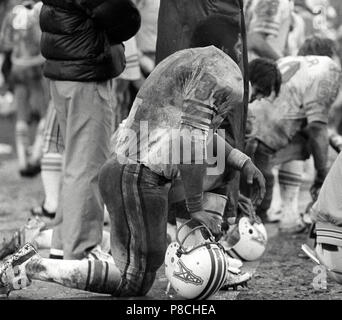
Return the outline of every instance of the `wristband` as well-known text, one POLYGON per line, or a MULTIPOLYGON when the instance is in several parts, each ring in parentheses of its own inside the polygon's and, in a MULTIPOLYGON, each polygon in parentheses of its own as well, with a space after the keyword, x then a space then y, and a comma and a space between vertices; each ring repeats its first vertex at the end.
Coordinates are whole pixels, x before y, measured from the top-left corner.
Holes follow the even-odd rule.
POLYGON ((229 154, 227 159, 227 163, 232 166, 236 169, 241 170, 247 160, 248 160, 252 159, 237 149, 234 148, 229 154))
POLYGON ((187 210, 191 213, 199 211, 203 211, 203 193, 199 193, 201 194, 198 194, 186 199, 186 204, 187 210))

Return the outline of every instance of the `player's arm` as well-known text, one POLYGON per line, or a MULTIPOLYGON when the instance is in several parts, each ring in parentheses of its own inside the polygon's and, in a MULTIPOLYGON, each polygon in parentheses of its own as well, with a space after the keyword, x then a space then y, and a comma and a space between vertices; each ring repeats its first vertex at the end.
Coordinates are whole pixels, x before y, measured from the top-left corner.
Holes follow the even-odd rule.
POLYGON ((332 104, 335 100, 337 96, 341 78, 341 70, 334 64, 329 62, 329 63, 323 71, 315 77, 316 79, 312 85, 308 88, 304 94, 304 101, 303 105, 307 118, 308 124, 305 131, 308 136, 308 142, 314 161, 316 172, 316 177, 313 185, 310 191, 314 200, 316 198, 327 173, 327 158, 329 141, 328 130, 328 115, 332 104))
POLYGON ((328 128, 326 123, 321 122, 317 121, 313 121, 307 125, 305 131, 308 136, 308 142, 310 150, 314 160, 314 164, 316 171, 316 175, 314 183, 311 189, 311 193, 314 199, 319 194, 317 194, 326 176, 327 172, 327 168, 328 140, 328 128))
POLYGON ((207 170, 206 153, 207 134, 204 130, 191 126, 196 125, 194 121, 193 125, 187 124, 182 124, 180 131, 181 140, 180 143, 180 163, 178 167, 184 188, 186 205, 192 219, 204 224, 209 228, 214 235, 219 235, 221 231, 221 218, 204 211, 203 206, 203 180, 207 170))
POLYGON ((241 172, 243 180, 245 179, 250 188, 251 192, 251 199, 254 204, 260 204, 264 196, 265 192, 265 180, 260 170, 255 166, 250 157, 249 157, 244 153, 237 149, 232 147, 225 139, 218 134, 215 134, 213 138, 214 149, 223 143, 216 140, 220 139, 224 140, 226 165, 232 168, 241 172))

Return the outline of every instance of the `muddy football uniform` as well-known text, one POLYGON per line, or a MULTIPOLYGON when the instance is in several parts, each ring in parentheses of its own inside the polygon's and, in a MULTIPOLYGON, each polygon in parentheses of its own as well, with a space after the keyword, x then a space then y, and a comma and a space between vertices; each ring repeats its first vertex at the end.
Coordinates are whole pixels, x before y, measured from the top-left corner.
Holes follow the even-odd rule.
POLYGON ((256 117, 257 132, 256 137, 273 150, 277 151, 287 146, 297 132, 298 133, 306 124, 316 121, 327 123, 329 108, 336 97, 339 89, 341 73, 339 68, 333 60, 328 57, 320 56, 300 56, 296 57, 286 57, 279 60, 278 65, 282 74, 282 86, 278 98, 271 104, 263 101, 252 103, 250 107, 256 117))
MULTIPOLYGON (((173 55, 160 65, 141 88, 135 100, 130 113, 124 126, 117 131, 112 142, 116 153, 126 157, 132 161, 142 163, 156 173, 170 179, 177 175, 177 164, 171 164, 172 160, 180 157, 181 150, 172 149, 180 135, 187 129, 202 148, 203 154, 205 154, 206 137, 210 128, 215 130, 227 115, 233 111, 241 100, 243 92, 242 83, 242 76, 239 68, 227 55, 217 48, 212 46, 195 50, 187 49, 173 55), (127 135, 131 130, 134 134, 129 137, 127 135)), ((182 161, 192 161, 183 154, 182 161)))
MULTIPOLYGON (((263 174, 266 180, 266 194, 258 210, 258 214, 264 214, 270 208, 272 199, 272 192, 274 181, 272 170, 275 165, 282 164, 294 160, 305 160, 311 155, 307 147, 307 138, 299 132, 309 123, 316 121, 327 124, 329 107, 337 95, 340 79, 340 71, 338 67, 330 58, 321 56, 308 56, 306 57, 286 57, 279 60, 279 65, 282 75, 282 86, 278 98, 272 102, 265 100, 255 101, 250 107, 256 119, 254 123, 256 124, 255 137, 259 142, 254 157, 254 162, 263 174)), ((282 168, 280 177, 287 189, 295 187, 299 180, 292 170, 282 168)))
POLYGON ((172 159, 179 157, 183 147, 170 149, 173 139, 177 139, 177 134, 184 133, 185 138, 190 135, 200 147, 203 161, 205 155, 206 139, 210 128, 217 128, 225 116, 238 111, 234 108, 241 106, 243 95, 243 80, 239 67, 219 49, 210 46, 203 48, 180 50, 159 63, 139 91, 126 122, 113 136, 114 153, 101 170, 99 183, 102 196, 105 202, 111 218, 111 251, 122 276, 122 283, 116 295, 125 296, 136 296, 146 294, 153 284, 157 270, 163 263, 167 245, 166 228, 168 212, 168 194, 171 180, 177 176, 177 165, 160 161, 160 154, 171 150, 172 159))

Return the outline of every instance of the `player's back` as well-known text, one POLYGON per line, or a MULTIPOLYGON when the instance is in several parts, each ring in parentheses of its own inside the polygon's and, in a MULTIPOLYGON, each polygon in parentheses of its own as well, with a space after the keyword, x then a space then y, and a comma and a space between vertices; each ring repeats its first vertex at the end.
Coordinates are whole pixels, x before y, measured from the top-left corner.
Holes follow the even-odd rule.
POLYGON ((329 109, 332 102, 336 98, 339 86, 340 70, 336 63, 331 58, 324 56, 289 56, 279 60, 278 65, 282 75, 282 85, 279 95, 273 103, 262 101, 253 103, 250 107, 257 118, 257 137, 272 149, 276 151, 286 146, 296 133, 300 131, 306 123, 317 121, 327 123, 329 109))
POLYGON ((298 56, 294 57, 286 57, 279 60, 278 64, 282 77, 282 85, 279 97, 276 101, 279 106, 281 113, 285 119, 299 119, 308 117, 308 111, 307 107, 310 103, 317 102, 326 105, 328 104, 326 100, 330 100, 335 96, 339 86, 340 69, 332 59, 326 56, 298 56))
POLYGON ((161 62, 157 66, 144 83, 138 93, 126 122, 126 126, 131 128, 143 121, 148 121, 150 130, 158 128, 179 128, 182 123, 187 122, 188 118, 195 117, 200 120, 189 124, 197 128, 207 131, 214 117, 223 116, 229 103, 240 99, 243 89, 241 85, 242 76, 239 67, 229 56, 213 46, 208 47, 182 50, 170 56, 161 62), (227 100, 227 104, 218 106, 218 97, 214 94, 220 90, 227 100), (202 112, 198 105, 208 109, 202 112))
POLYGON ((205 138, 210 128, 215 129, 222 122, 223 118, 241 102, 243 93, 242 74, 236 63, 222 51, 213 46, 201 48, 187 49, 177 52, 160 62, 141 87, 134 102, 130 113, 123 127, 114 134, 112 146, 117 154, 127 154, 127 147, 131 150, 128 158, 137 159, 141 162, 146 163, 164 147, 169 145, 169 141, 177 135, 181 126, 187 126, 190 130, 198 129, 205 138), (138 139, 139 147, 135 152, 132 144, 136 143, 138 139), (134 137, 130 140, 126 137, 129 130, 134 137))

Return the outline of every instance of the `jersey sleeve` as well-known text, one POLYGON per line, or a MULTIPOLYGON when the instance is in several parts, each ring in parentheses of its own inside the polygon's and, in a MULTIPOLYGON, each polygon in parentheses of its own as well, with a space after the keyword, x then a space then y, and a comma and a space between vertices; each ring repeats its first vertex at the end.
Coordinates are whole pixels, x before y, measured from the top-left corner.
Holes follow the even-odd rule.
POLYGON ((253 16, 250 21, 249 28, 250 31, 263 33, 267 35, 278 36, 282 20, 283 11, 282 6, 280 0, 259 0, 255 6, 253 16))
POLYGON ((308 123, 316 121, 324 123, 328 123, 328 116, 330 108, 337 96, 339 89, 341 78, 341 72, 334 64, 329 64, 325 70, 324 76, 318 76, 314 77, 314 81, 312 85, 307 88, 304 94, 304 102, 303 106, 307 117, 308 123))
POLYGON ((214 114, 217 113, 217 108, 213 104, 211 98, 217 86, 216 78, 211 74, 203 69, 200 69, 197 74, 195 70, 190 76, 190 80, 185 82, 184 93, 183 112, 181 122, 183 126, 189 126, 189 127, 202 130, 207 133, 209 130, 214 114))
POLYGON ((182 83, 184 97, 183 106, 183 110, 181 118, 181 134, 187 146, 183 146, 183 158, 188 162, 194 163, 195 158, 198 164, 198 159, 207 159, 206 144, 209 131, 212 126, 213 117, 217 114, 217 108, 214 102, 213 95, 214 97, 218 87, 217 80, 213 71, 209 69, 197 61, 196 63, 186 67, 180 75, 179 83, 182 83), (191 155, 187 150, 191 150, 191 155), (191 144, 191 149, 188 148, 191 144), (188 152, 187 156, 184 155, 188 152))

